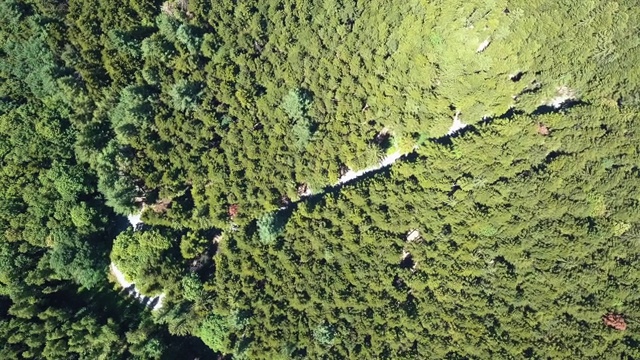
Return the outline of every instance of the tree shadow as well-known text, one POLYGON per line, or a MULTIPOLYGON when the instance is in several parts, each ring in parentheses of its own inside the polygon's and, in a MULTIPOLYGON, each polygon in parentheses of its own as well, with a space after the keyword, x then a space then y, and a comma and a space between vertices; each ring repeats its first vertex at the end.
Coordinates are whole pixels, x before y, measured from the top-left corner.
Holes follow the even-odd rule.
POLYGON ((587 105, 590 103, 579 100, 567 100, 557 107, 545 104, 540 106, 530 114, 536 116, 549 114, 554 113, 563 112, 570 108, 583 105, 587 105))
POLYGON ((400 265, 399 265, 401 269, 411 269, 415 264, 415 263, 411 254, 410 253, 406 253, 408 254, 401 260, 400 265))
POLYGON ((109 238, 115 238, 119 234, 123 232, 128 229, 131 225, 127 217, 120 215, 115 215, 111 217, 110 227, 108 225, 110 235, 113 235, 109 238))

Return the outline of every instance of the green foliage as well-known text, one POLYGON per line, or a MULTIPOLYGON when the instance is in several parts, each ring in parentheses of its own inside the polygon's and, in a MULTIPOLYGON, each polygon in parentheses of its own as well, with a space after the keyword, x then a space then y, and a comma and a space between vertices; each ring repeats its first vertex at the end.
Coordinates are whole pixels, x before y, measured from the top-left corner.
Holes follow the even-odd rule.
POLYGON ((638 358, 639 274, 638 106, 639 8, 632 1, 462 1, 432 2, 282 1, 252 2, 71 0, 64 2, 7 0, 0 3, 0 205, 0 324, 1 358, 140 358, 144 359, 188 357, 165 331, 180 336, 197 335, 212 349, 240 358, 378 359, 461 358, 638 358), (140 309, 117 303, 105 289, 107 254, 114 238, 111 258, 144 293, 166 292, 167 306, 150 317, 140 309), (345 185, 336 183, 347 167, 355 171, 378 166, 381 159, 394 150, 414 153, 345 185), (145 203, 145 230, 119 233, 118 217, 137 211, 145 203), (622 333, 602 325, 603 314, 620 313, 629 323, 622 333), (453 136, 445 136, 457 116, 470 127, 453 136), (214 245, 208 239, 221 230, 230 232, 214 245), (392 140, 378 137, 385 128, 392 140), (302 195, 309 186, 317 195, 302 195))
POLYGON ((190 301, 196 302, 202 300, 204 293, 202 283, 198 278, 198 277, 192 274, 182 279, 182 292, 184 298, 190 301))
POLYGON ((236 331, 242 331, 249 323, 251 316, 251 311, 235 309, 231 313, 229 319, 229 326, 236 331))
POLYGON ((111 259, 118 267, 122 272, 128 276, 130 281, 135 282, 137 287, 142 293, 152 295, 163 290, 164 283, 170 283, 173 272, 173 265, 167 261, 169 260, 168 252, 172 247, 172 243, 168 236, 155 229, 150 231, 133 231, 130 229, 119 234, 114 241, 111 253, 111 259), (164 275, 163 284, 158 281, 164 275))
POLYGON ((279 246, 255 252, 251 236, 234 236, 234 243, 222 248, 216 260, 216 277, 204 286, 225 293, 248 291, 240 300, 217 297, 216 308, 234 308, 239 300, 254 313, 240 335, 252 339, 244 353, 259 358, 286 356, 337 357, 449 358, 452 352, 463 358, 509 358, 527 354, 538 356, 596 358, 636 352, 631 347, 618 345, 619 336, 638 337, 629 323, 624 335, 602 325, 602 315, 610 312, 623 313, 627 320, 637 316, 637 295, 627 287, 635 281, 636 266, 626 262, 622 267, 606 253, 625 259, 635 258, 640 251, 638 241, 628 242, 638 230, 636 201, 638 185, 627 180, 635 176, 635 164, 617 134, 638 134, 633 125, 638 116, 629 111, 613 113, 607 108, 586 105, 565 113, 497 119, 477 130, 477 134, 454 138, 449 146, 430 141, 420 146, 416 159, 395 164, 389 173, 381 173, 297 206, 280 236, 279 246), (538 134, 539 121, 553 129, 552 137, 538 134), (576 345, 594 338, 603 339, 597 347, 576 345), (549 343, 543 339, 559 330, 564 336, 549 343), (420 239, 407 241, 407 234, 419 229, 420 239), (444 324, 456 325, 456 336, 440 326, 444 324), (622 276, 627 280, 611 282, 609 275, 622 276), (294 346, 282 339, 298 339, 294 346), (275 324, 265 332, 263 324, 275 324), (603 148, 592 147, 594 141, 603 148))
POLYGON ((205 344, 215 351, 226 352, 228 348, 229 338, 228 340, 229 332, 229 327, 227 319, 221 316, 215 315, 209 315, 203 322, 200 328, 198 336, 202 339, 205 344))
MULTIPOLYGON (((106 280, 107 256, 117 220, 112 211, 104 205, 104 198, 97 190, 105 184, 88 164, 80 162, 75 152, 77 143, 98 145, 78 138, 94 112, 94 101, 84 86, 96 81, 101 70, 89 71, 83 67, 78 73, 64 66, 62 59, 85 67, 75 50, 74 36, 66 37, 65 11, 76 11, 78 2, 71 2, 62 7, 54 3, 39 0, 26 2, 9 0, 0 3, 0 112, 0 155, 4 164, 0 179, 0 233, 0 340, 3 344, 0 354, 1 359, 119 359, 140 358, 149 359, 172 358, 175 354, 212 355, 184 347, 161 328, 150 322, 141 305, 129 302, 111 290, 106 280), (140 334, 134 341, 130 333, 140 334)), ((136 51, 130 32, 118 29, 105 33, 104 42, 115 42, 120 51, 136 51)), ((114 170, 107 174, 120 176, 117 161, 102 165, 101 171, 114 170)), ((94 15, 98 5, 88 1, 87 6, 94 15)), ((90 23, 93 16, 79 16, 90 23)), ((85 151, 86 159, 97 158, 85 151)), ((91 139, 101 140, 105 133, 91 139)))
POLYGON ((200 85, 196 83, 192 83, 184 80, 180 80, 175 84, 174 84, 169 92, 172 100, 172 104, 177 111, 186 112, 195 110, 199 104, 201 95, 200 85))
MULTIPOLYGON (((227 227, 229 205, 237 205, 242 210, 233 221, 245 226, 265 212, 273 210, 283 197, 294 198, 302 182, 320 188, 335 184, 343 165, 358 170, 377 164, 387 146, 371 143, 383 127, 407 140, 402 149, 412 149, 419 136, 440 137, 447 132, 457 111, 462 122, 472 125, 510 111, 531 113, 560 95, 593 103, 629 104, 639 79, 619 74, 633 74, 633 55, 637 39, 629 35, 638 15, 626 5, 611 7, 600 1, 575 10, 571 4, 560 2, 450 2, 446 4, 410 1, 392 9, 378 0, 366 7, 351 1, 327 4, 238 6, 212 5, 205 2, 167 2, 163 9, 146 2, 117 6, 97 1, 91 5, 72 2, 56 47, 70 72, 81 76, 73 87, 87 105, 81 118, 71 119, 80 132, 78 142, 81 154, 98 173, 100 189, 118 213, 131 211, 132 199, 153 192, 182 195, 184 204, 158 216, 158 223, 190 227, 227 227), (115 151, 120 160, 102 154, 115 151), (489 44, 481 51, 477 50, 486 40, 489 44)), ((25 77, 35 73, 32 86, 43 96, 56 94, 50 68, 35 60, 45 42, 35 37, 23 47, 13 47, 9 53, 22 65, 8 70, 25 77)))
POLYGON ((258 232, 259 240, 262 244, 267 245, 273 244, 276 240, 278 236, 279 232, 278 226, 276 222, 275 214, 271 213, 268 213, 259 218, 256 223, 258 232))
POLYGON ((181 238, 180 245, 180 250, 181 254, 184 259, 192 259, 204 253, 207 249, 209 245, 207 239, 199 235, 195 232, 189 232, 181 238))
POLYGON ((194 54, 199 51, 201 46, 202 40, 197 33, 197 30, 192 26, 181 24, 176 31, 176 37, 177 41, 185 45, 190 53, 194 54))
POLYGON ((164 63, 168 62, 172 57, 176 55, 176 51, 171 42, 167 41, 166 39, 155 35, 144 39, 141 44, 141 50, 144 57, 150 61, 155 61, 159 62, 164 63))
POLYGON ((57 275, 65 279, 71 279, 81 286, 90 289, 100 285, 103 280, 104 268, 96 266, 95 252, 93 252, 89 244, 80 242, 78 238, 72 241, 74 235, 62 234, 70 237, 64 240, 54 237, 55 242, 51 250, 48 255, 50 267, 57 275))
POLYGON ((136 40, 131 38, 130 34, 127 33, 121 30, 114 29, 109 31, 107 35, 109 39, 114 45, 118 50, 124 52, 133 57, 138 57, 141 55, 140 50, 140 44, 136 40))
POLYGON ((81 202, 71 208, 70 213, 71 220, 77 229, 78 232, 84 233, 88 233, 96 231, 97 229, 95 225, 97 222, 99 215, 96 208, 92 207, 86 202, 81 202))
POLYGON ((378 146, 372 145, 368 145, 365 152, 358 153, 358 154, 355 158, 348 160, 347 165, 350 168, 356 170, 364 169, 372 166, 376 166, 384 156, 384 150, 378 146))
POLYGON ((306 113, 311 103, 304 95, 300 89, 295 89, 288 92, 287 95, 283 98, 281 106, 289 118, 296 122, 306 116, 306 113))
POLYGON ((152 136, 155 126, 153 122, 154 115, 153 110, 153 99, 146 88, 130 86, 122 90, 118 104, 113 110, 110 117, 112 126, 121 144, 129 145, 138 147, 152 136))
POLYGON ((313 336, 315 340, 321 344, 326 345, 330 345, 333 343, 335 335, 333 330, 330 326, 324 325, 318 325, 313 331, 313 336))
POLYGON ((81 167, 72 167, 56 162, 54 162, 46 174, 48 180, 53 182, 53 185, 63 200, 68 201, 74 201, 82 194, 87 193, 90 189, 83 183, 86 181, 84 171, 81 167))
POLYGON ((95 166, 99 177, 97 187, 104 195, 106 199, 106 204, 112 207, 117 213, 124 214, 129 214, 133 209, 133 199, 136 193, 135 188, 131 180, 122 169, 128 161, 115 141, 112 141, 98 154, 95 166))
POLYGON ((159 33, 163 35, 168 40, 172 42, 176 41, 176 34, 180 25, 178 20, 164 13, 162 13, 157 16, 156 21, 157 26, 159 33))
POLYGON ((292 122, 292 126, 291 129, 294 140, 294 144, 297 149, 302 150, 307 145, 311 138, 311 124, 307 114, 307 112, 311 104, 311 102, 303 92, 302 90, 298 89, 294 90, 291 90, 283 99, 281 106, 292 122))

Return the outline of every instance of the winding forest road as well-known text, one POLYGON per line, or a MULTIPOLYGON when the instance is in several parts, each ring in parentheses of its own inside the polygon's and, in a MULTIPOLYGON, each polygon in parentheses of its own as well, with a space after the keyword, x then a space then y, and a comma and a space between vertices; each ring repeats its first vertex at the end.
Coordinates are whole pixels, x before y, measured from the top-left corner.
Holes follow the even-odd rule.
POLYGON ((403 156, 407 155, 409 153, 401 153, 399 150, 395 152, 388 155, 381 160, 379 164, 363 169, 357 171, 349 170, 332 186, 336 186, 347 183, 356 179, 362 176, 367 173, 381 169, 385 167, 389 166, 398 160, 403 156))
MULTIPOLYGON (((417 147, 416 145, 411 151, 404 153, 398 150, 388 155, 381 160, 379 164, 363 169, 356 171, 350 170, 343 175, 332 187, 338 186, 355 180, 368 173, 382 169, 391 165, 403 157, 413 152, 417 147)), ((468 125, 464 123, 459 119, 459 113, 457 113, 453 119, 453 122, 446 135, 451 136, 464 128, 468 125)), ((317 193, 312 193, 307 196, 325 194, 324 190, 317 193)))
MULTIPOLYGON (((356 171, 350 170, 340 177, 336 183, 315 193, 310 191, 297 201, 292 202, 288 205, 280 208, 279 210, 285 210, 297 202, 303 201, 312 196, 320 196, 325 194, 332 188, 351 182, 359 178, 368 173, 379 170, 392 165, 403 157, 415 151, 417 145, 411 151, 404 153, 399 150, 389 154, 376 165, 356 171)), ((140 293, 133 283, 126 281, 125 276, 117 267, 114 263, 110 263, 110 271, 114 276, 119 284, 133 296, 141 302, 154 307, 151 309, 156 310, 162 307, 165 294, 163 293, 154 297, 149 297, 140 293)), ((468 125, 459 120, 459 117, 457 113, 447 134, 449 137, 468 125)), ((135 232, 139 224, 142 224, 141 215, 142 211, 137 214, 129 214, 128 219, 135 232)))

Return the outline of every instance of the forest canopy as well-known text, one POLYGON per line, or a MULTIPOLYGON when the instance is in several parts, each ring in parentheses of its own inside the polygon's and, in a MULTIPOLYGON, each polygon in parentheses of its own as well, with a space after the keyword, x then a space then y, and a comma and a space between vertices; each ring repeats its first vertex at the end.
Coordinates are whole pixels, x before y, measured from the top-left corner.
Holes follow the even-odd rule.
POLYGON ((0 358, 159 359, 226 357, 236 359, 385 359, 640 358, 640 267, 639 172, 640 8, 632 1, 505 0, 389 1, 324 0, 320 1, 84 0, 3 0, 0 4, 0 234, 0 358), (145 307, 109 281, 114 264, 144 295, 164 297, 161 308, 145 307), (144 224, 127 228, 126 216, 140 215, 144 224))

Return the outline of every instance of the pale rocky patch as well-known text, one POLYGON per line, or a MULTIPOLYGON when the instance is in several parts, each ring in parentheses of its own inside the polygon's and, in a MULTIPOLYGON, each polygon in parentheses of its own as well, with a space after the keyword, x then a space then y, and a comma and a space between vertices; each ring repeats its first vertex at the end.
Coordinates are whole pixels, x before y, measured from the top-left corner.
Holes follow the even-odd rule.
POLYGON ((483 41, 483 42, 479 44, 478 48, 476 49, 476 53, 480 53, 484 51, 490 44, 491 42, 490 37, 483 41))
POLYGON ((452 135, 461 130, 465 128, 467 125, 460 120, 460 113, 458 110, 455 115, 453 119, 453 122, 447 133, 447 135, 452 135))
POLYGON ((566 86, 562 86, 557 88, 557 95, 553 98, 547 102, 547 105, 552 106, 555 108, 559 108, 565 103, 572 100, 576 100, 576 96, 575 91, 566 86))
POLYGON ((414 242, 420 239, 421 238, 420 233, 418 230, 414 229, 410 231, 409 231, 406 237, 406 240, 409 242, 414 242))

